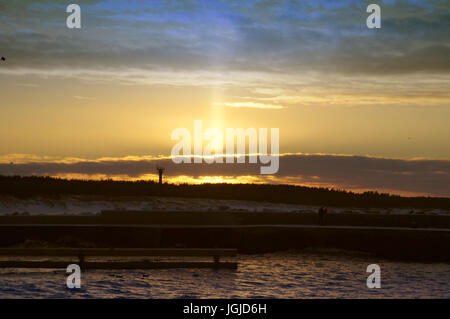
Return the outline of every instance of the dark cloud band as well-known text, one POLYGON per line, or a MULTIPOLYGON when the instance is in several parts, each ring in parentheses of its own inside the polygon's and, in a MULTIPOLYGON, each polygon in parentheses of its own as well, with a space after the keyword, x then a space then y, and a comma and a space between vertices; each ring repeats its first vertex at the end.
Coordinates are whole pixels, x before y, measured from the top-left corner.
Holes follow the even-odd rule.
POLYGON ((0 174, 7 175, 15 174, 24 175, 43 175, 60 176, 75 175, 113 177, 120 176, 124 178, 134 179, 142 177, 148 174, 155 174, 157 166, 162 166, 166 168, 166 177, 173 178, 184 176, 199 178, 206 176, 220 176, 235 177, 250 176, 252 182, 288 183, 360 190, 368 189, 404 193, 429 194, 435 196, 450 196, 450 161, 444 160, 409 160, 378 158, 357 156, 319 155, 282 155, 280 159, 280 168, 278 173, 273 176, 259 175, 260 164, 174 164, 169 158, 155 159, 129 160, 125 159, 112 159, 93 161, 78 161, 71 163, 33 162, 21 164, 0 164, 0 174))

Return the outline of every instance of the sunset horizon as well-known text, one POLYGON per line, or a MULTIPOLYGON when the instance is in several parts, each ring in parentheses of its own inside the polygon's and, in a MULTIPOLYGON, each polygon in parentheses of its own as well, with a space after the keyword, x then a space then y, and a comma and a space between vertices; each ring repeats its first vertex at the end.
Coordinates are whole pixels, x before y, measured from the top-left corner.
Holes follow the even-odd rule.
MULTIPOLYGON (((145 299, 127 309, 158 317, 183 318, 289 318, 311 310, 320 315, 323 310, 342 311, 339 299, 450 299, 450 59, 450 0, 70 0, 0 0, 0 299, 145 299)), ((98 308, 111 309, 128 304, 114 301, 98 308)), ((74 301, 68 308, 82 311, 74 301)), ((430 313, 438 305, 428 303, 430 313)), ((415 312, 415 303, 406 308, 415 312)))
POLYGON ((448 192, 446 175, 442 174, 441 184, 430 185, 417 178, 414 185, 408 186, 406 182, 411 180, 411 175, 405 171, 401 174, 405 179, 398 175, 398 167, 402 168, 410 166, 417 170, 430 170, 430 166, 438 173, 446 168, 446 161, 423 159, 388 159, 380 157, 357 156, 337 154, 332 155, 316 154, 280 154, 280 165, 284 164, 284 157, 289 158, 288 165, 274 175, 261 175, 257 173, 257 166, 250 164, 228 164, 226 170, 222 169, 216 164, 198 164, 194 166, 187 164, 173 164, 171 156, 128 156, 119 158, 105 157, 94 159, 46 157, 31 156, 26 154, 13 154, 0 157, 0 174, 7 176, 46 176, 67 179, 96 180, 139 181, 158 181, 157 167, 165 166, 164 182, 176 184, 228 183, 233 184, 282 184, 299 186, 328 188, 359 193, 371 191, 403 196, 417 196, 450 197, 448 192), (397 167, 385 172, 382 178, 371 174, 364 165, 357 168, 354 164, 366 161, 372 162, 371 167, 379 162, 389 162, 397 167), (325 175, 321 177, 321 167, 324 163, 338 165, 329 176, 325 175), (343 169, 344 162, 354 170, 354 174, 343 176, 334 176, 343 169), (311 167, 311 162, 315 160, 323 163, 311 167), (302 168, 302 162, 308 164, 308 169, 302 168), (229 175, 218 175, 222 171, 229 175), (294 167, 297 162, 299 167, 294 167), (366 175, 361 178, 361 173, 366 175))
POLYGON ((250 1, 247 5, 236 6, 228 2, 174 5, 162 4, 156 5, 133 1, 128 7, 113 1, 86 1, 81 4, 83 16, 81 29, 67 29, 64 5, 37 2, 2 4, 3 35, 0 40, 1 52, 7 59, 0 64, 0 77, 2 106, 0 117, 0 174, 26 174, 134 179, 156 177, 154 167, 129 173, 119 165, 133 158, 143 163, 149 158, 168 157, 175 142, 170 136, 177 127, 192 130, 194 121, 201 120, 205 129, 248 128, 280 128, 279 154, 290 154, 288 165, 285 160, 271 179, 241 167, 234 173, 224 165, 223 170, 183 166, 184 172, 177 168, 167 170, 168 180, 184 180, 196 183, 206 179, 213 181, 254 181, 343 188, 350 190, 370 190, 415 195, 450 196, 450 148, 446 147, 450 133, 450 74, 448 37, 446 32, 445 3, 422 1, 406 6, 388 2, 384 4, 383 26, 379 29, 367 29, 365 4, 348 1, 332 4, 326 2, 281 4, 250 1), (76 162, 98 164, 93 173, 76 167, 76 162), (120 174, 100 169, 109 157, 120 174), (320 159, 313 167, 302 167, 310 154, 320 159), (356 165, 356 170, 339 171, 340 162, 344 167, 356 165), (386 186, 378 180, 380 175, 386 177, 386 186), (20 17, 20 26, 11 22, 20 17), (20 15, 27 8, 27 15, 20 15))

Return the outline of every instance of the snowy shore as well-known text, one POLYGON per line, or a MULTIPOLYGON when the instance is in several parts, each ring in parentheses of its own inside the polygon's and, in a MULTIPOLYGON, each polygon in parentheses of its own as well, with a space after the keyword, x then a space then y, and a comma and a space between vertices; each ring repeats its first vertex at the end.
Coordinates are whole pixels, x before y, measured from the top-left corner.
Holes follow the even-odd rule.
MULTIPOLYGON (((250 212, 288 212, 317 213, 319 206, 289 204, 234 200, 220 200, 197 198, 163 197, 117 197, 87 196, 62 196, 57 198, 37 197, 26 199, 21 199, 10 196, 0 196, 0 216, 13 215, 95 215, 104 210, 131 210, 154 211, 227 211, 250 212)), ((328 207, 328 213, 349 213, 398 215, 411 214, 440 215, 450 215, 450 211, 441 209, 389 208, 363 208, 341 207, 328 207)))

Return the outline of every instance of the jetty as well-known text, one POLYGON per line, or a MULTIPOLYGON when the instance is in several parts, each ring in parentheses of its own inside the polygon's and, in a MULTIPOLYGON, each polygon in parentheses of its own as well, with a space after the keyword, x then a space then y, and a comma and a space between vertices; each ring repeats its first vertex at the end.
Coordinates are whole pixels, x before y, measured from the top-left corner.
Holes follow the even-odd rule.
POLYGON ((237 262, 233 261, 221 261, 220 257, 236 257, 237 253, 236 249, 180 249, 172 248, 156 249, 122 248, 117 249, 113 248, 0 248, 0 256, 8 257, 8 260, 0 260, 0 268, 66 268, 68 264, 75 263, 84 269, 156 269, 179 268, 226 268, 237 269, 237 262), (212 261, 160 260, 132 260, 128 259, 117 261, 88 261, 87 257, 178 257, 211 257, 212 261), (11 259, 11 257, 72 257, 71 261, 51 260, 21 260, 11 259), (77 258, 75 261, 73 257, 77 258))
POLYGON ((445 248, 450 246, 450 216, 442 215, 389 215, 367 214, 328 214, 320 225, 317 214, 312 213, 242 212, 184 212, 126 211, 105 211, 95 216, 0 216, 0 246, 4 248, 26 248, 28 243, 44 243, 53 247, 103 248, 126 249, 233 249, 239 254, 263 253, 286 250, 300 250, 313 247, 339 249, 364 252, 383 257, 408 260, 437 261, 450 262, 450 251, 445 248))

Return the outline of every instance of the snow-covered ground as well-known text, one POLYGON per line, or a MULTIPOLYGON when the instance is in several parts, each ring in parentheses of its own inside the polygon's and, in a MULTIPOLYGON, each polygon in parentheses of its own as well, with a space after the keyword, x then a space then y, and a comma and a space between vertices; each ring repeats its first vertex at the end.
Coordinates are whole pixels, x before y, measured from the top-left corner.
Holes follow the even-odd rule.
MULTIPOLYGON (((320 207, 315 206, 288 204, 234 200, 221 200, 194 198, 156 197, 111 197, 113 198, 94 196, 69 196, 57 198, 50 198, 38 197, 30 199, 19 199, 14 197, 4 196, 0 196, 0 215, 94 215, 104 210, 109 210, 180 211, 237 211, 260 212, 307 212, 316 213, 320 207)), ((389 208, 384 209, 382 208, 364 209, 358 208, 340 208, 328 207, 328 213, 365 213, 388 214, 427 214, 450 215, 450 211, 439 209, 389 208)))

